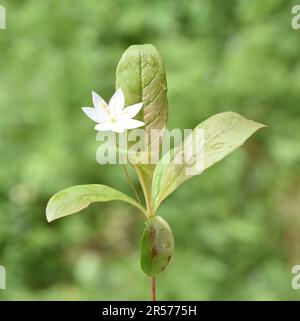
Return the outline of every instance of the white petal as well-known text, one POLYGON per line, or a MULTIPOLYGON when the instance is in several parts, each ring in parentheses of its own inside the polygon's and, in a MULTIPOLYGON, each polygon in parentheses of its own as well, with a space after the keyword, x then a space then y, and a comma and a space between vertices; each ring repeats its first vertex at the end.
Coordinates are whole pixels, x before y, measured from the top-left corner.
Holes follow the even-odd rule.
POLYGON ((101 107, 103 105, 107 105, 105 101, 101 96, 96 93, 97 92, 92 91, 92 97, 93 103, 96 109, 97 106, 101 107))
POLYGON ((132 118, 136 116, 139 112, 143 106, 143 104, 142 102, 126 107, 122 112, 122 116, 128 118, 132 118))
POLYGON ((106 120, 108 117, 108 108, 107 104, 102 97, 97 94, 96 92, 92 91, 92 98, 95 109, 98 111, 99 115, 102 115, 106 120))
POLYGON ((83 107, 82 109, 85 114, 91 119, 96 122, 98 122, 98 123, 103 121, 103 117, 102 116, 95 108, 87 107, 83 107))
POLYGON ((124 125, 118 122, 113 122, 115 123, 110 123, 110 130, 115 131, 113 132, 121 133, 125 131, 125 127, 123 126, 124 125))
POLYGON ((95 126, 95 130, 100 131, 109 131, 110 129, 110 123, 100 123, 102 124, 98 124, 95 126))
POLYGON ((125 105, 125 98, 123 93, 121 89, 119 88, 114 94, 111 99, 109 103, 109 112, 115 115, 122 111, 125 105))
POLYGON ((122 125, 127 129, 132 129, 140 127, 144 125, 144 122, 133 119, 128 119, 124 118, 122 121, 122 125))

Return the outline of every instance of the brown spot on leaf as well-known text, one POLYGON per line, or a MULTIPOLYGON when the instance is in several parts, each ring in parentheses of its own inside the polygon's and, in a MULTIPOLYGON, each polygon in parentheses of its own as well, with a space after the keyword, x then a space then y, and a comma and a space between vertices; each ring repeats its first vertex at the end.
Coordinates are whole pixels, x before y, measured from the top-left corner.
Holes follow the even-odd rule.
POLYGON ((154 258, 158 256, 158 255, 157 251, 155 247, 153 247, 152 250, 152 255, 154 258))

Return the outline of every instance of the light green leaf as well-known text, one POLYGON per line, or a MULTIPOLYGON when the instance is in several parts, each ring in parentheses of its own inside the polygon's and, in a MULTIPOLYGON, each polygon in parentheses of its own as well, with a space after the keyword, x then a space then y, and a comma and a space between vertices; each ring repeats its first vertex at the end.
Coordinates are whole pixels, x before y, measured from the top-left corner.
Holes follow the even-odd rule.
POLYGON ((153 276, 157 275, 165 269, 169 262, 173 254, 174 250, 174 239, 172 231, 169 225, 162 217, 158 216, 153 216, 146 221, 143 235, 141 245, 141 267, 144 272, 149 276, 153 276))
POLYGON ((56 219, 78 212, 87 207, 94 202, 103 202, 115 200, 118 200, 126 202, 135 206, 139 209, 145 214, 145 209, 138 203, 133 199, 125 194, 117 190, 105 185, 92 184, 90 185, 79 185, 70 187, 63 190, 59 192, 52 196, 47 205, 46 210, 46 215, 48 222, 50 222, 56 219))
MULTIPOLYGON (((116 73, 116 89, 121 88, 125 96, 125 101, 126 105, 131 105, 136 103, 143 102, 143 107, 136 118, 142 120, 145 124, 144 128, 146 129, 148 140, 148 145, 152 144, 151 143, 150 129, 157 129, 161 130, 166 127, 168 112, 167 89, 167 82, 163 62, 156 48, 149 43, 144 45, 132 45, 123 54, 118 65, 116 73)), ((151 187, 154 168, 152 164, 136 165, 134 167, 142 186, 148 208, 151 207, 151 187)))
POLYGON ((211 117, 197 126, 188 138, 191 142, 195 135, 196 129, 200 128, 204 130, 203 166, 200 172, 196 166, 197 154, 192 154, 180 164, 176 163, 177 158, 182 155, 182 150, 185 148, 183 144, 176 148, 169 164, 165 165, 162 158, 157 165, 153 176, 152 197, 154 211, 158 208, 159 204, 179 186, 184 182, 194 176, 199 174, 203 171, 224 158, 240 146, 255 132, 259 129, 266 126, 248 119, 234 112, 224 112, 211 117), (189 168, 189 174, 186 173, 189 168))

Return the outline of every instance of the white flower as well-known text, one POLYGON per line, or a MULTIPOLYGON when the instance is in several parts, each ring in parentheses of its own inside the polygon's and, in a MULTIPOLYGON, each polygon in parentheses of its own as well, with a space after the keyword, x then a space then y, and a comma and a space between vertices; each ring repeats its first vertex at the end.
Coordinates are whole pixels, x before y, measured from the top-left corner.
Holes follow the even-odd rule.
POLYGON ((132 129, 140 127, 144 125, 144 122, 137 120, 131 119, 137 115, 143 106, 143 102, 129 106, 125 108, 125 98, 123 93, 121 89, 118 89, 114 94, 110 100, 108 105, 96 92, 92 92, 92 98, 94 107, 83 107, 82 109, 85 114, 91 119, 98 123, 95 127, 96 130, 101 131, 111 131, 121 133, 128 129, 132 129))

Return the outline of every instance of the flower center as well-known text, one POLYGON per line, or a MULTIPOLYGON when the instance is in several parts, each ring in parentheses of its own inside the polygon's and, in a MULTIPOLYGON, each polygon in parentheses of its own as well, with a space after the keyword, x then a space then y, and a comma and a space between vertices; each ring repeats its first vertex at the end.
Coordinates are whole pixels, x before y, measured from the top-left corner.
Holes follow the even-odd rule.
POLYGON ((112 123, 116 123, 117 122, 117 118, 115 117, 111 117, 111 121, 112 123))

